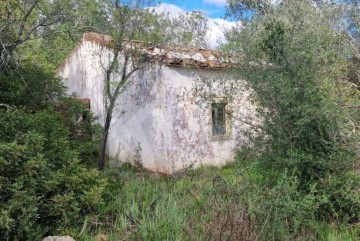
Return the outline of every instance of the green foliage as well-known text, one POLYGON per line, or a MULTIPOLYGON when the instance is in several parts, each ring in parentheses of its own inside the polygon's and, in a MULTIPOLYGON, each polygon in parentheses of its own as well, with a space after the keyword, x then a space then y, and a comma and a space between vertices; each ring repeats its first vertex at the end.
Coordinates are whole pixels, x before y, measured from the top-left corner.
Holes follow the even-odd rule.
MULTIPOLYGON (((350 82, 349 75, 352 71, 349 57, 356 54, 349 43, 347 35, 340 31, 343 21, 341 9, 323 2, 320 8, 309 1, 287 0, 278 5, 268 6, 264 14, 263 6, 251 5, 256 11, 251 22, 247 23, 241 32, 234 33, 230 47, 243 53, 243 65, 239 72, 256 92, 259 110, 263 117, 263 132, 258 138, 263 150, 255 162, 258 166, 255 172, 267 178, 260 182, 261 197, 266 196, 266 199, 259 200, 254 212, 266 221, 267 216, 260 212, 269 213, 269 223, 264 231, 265 239, 283 240, 298 234, 304 220, 319 220, 331 222, 359 222, 360 197, 358 192, 360 181, 353 168, 358 157, 360 136, 358 131, 359 115, 359 93, 350 82), (271 224, 282 228, 277 231, 271 224)), ((262 1, 243 1, 252 3, 262 1)))
POLYGON ((89 167, 95 167, 96 163, 95 161, 98 157, 101 126, 93 124, 95 120, 94 116, 86 106, 86 104, 78 100, 70 98, 62 98, 60 102, 58 102, 55 109, 62 113, 62 121, 66 127, 71 143, 72 150, 76 150, 79 156, 81 163, 89 167))
POLYGON ((75 46, 82 36, 82 35, 74 33, 73 40, 69 37, 67 33, 62 33, 47 39, 38 39, 29 41, 23 44, 17 48, 16 52, 19 53, 18 60, 22 66, 31 64, 35 66, 45 72, 51 73, 53 75, 57 68, 63 63, 67 56, 75 46))
POLYGON ((75 0, 56 0, 52 1, 44 0, 31 0, 27 1, 5 0, 0 2, 0 45, 2 50, 0 54, 1 68, 7 65, 7 61, 11 58, 15 49, 19 46, 31 40, 40 38, 49 39, 59 34, 65 37, 64 33, 67 33, 70 37, 75 36, 80 32, 90 29, 105 29, 107 26, 107 16, 106 7, 109 2, 105 0, 104 1, 86 0, 79 1, 75 0))
POLYGON ((52 101, 62 95, 64 88, 59 79, 54 77, 54 73, 50 71, 44 71, 44 69, 29 63, 20 66, 13 70, 5 70, 0 72, 0 103, 19 106, 27 106, 32 109, 40 109, 45 107, 52 101))
POLYGON ((94 169, 88 168, 95 165, 98 152, 97 130, 92 125, 93 117, 82 102, 63 97, 64 89, 59 79, 54 77, 54 65, 41 58, 46 56, 39 54, 38 62, 34 64, 36 57, 32 56, 27 57, 25 52, 17 66, 11 61, 6 69, 0 72, 0 102, 1 106, 0 114, 0 236, 5 240, 41 240, 45 235, 54 234, 67 234, 74 226, 82 224, 86 215, 92 212, 101 198, 101 193, 106 184, 106 180, 94 169))
POLYGON ((6 240, 39 240, 46 234, 61 233, 75 225, 81 224, 86 214, 92 211, 100 200, 101 192, 105 185, 105 181, 96 170, 88 168, 80 163, 88 161, 79 159, 79 152, 71 145, 76 144, 70 137, 69 129, 64 124, 64 116, 59 112, 50 109, 34 113, 13 107, 11 110, 1 113, 0 118, 0 189, 1 195, 0 234, 6 240))

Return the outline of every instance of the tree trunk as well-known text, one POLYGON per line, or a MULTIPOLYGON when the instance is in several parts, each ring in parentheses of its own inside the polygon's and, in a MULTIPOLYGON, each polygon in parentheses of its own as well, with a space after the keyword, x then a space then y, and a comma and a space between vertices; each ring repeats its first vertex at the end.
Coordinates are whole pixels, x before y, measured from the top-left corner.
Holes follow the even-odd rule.
POLYGON ((109 107, 106 112, 106 117, 104 125, 104 128, 102 136, 101 145, 99 154, 98 167, 99 170, 103 170, 105 166, 105 162, 106 148, 109 131, 111 122, 113 109, 114 105, 114 101, 112 100, 111 99, 109 107))

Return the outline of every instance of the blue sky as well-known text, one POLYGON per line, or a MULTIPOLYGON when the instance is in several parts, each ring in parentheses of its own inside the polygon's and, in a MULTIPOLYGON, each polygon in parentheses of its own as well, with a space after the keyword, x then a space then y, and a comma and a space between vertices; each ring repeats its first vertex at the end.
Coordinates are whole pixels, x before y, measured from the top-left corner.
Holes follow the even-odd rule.
POLYGON ((176 17, 186 12, 193 11, 200 11, 204 12, 207 17, 206 44, 208 48, 216 49, 221 43, 225 43, 226 41, 224 33, 226 31, 237 25, 237 23, 231 20, 223 19, 225 15, 227 0, 155 0, 155 2, 161 3, 153 8, 158 12, 163 13, 168 13, 171 17, 176 17))
POLYGON ((204 11, 208 17, 213 18, 220 18, 224 17, 225 13, 226 0, 160 0, 156 2, 158 2, 167 3, 175 5, 187 11, 198 11, 196 10, 204 11))

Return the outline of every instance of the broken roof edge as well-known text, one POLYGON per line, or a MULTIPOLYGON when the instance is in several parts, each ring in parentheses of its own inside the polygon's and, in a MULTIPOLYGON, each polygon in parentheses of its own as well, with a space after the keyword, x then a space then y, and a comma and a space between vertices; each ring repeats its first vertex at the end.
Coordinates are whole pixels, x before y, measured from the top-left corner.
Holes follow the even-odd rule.
MULTIPOLYGON (((155 44, 151 46, 143 49, 146 62, 158 62, 167 66, 182 67, 191 67, 205 69, 203 68, 212 69, 235 69, 238 65, 235 54, 224 55, 219 51, 201 48, 190 48, 178 46, 160 46, 155 44)), ((83 38, 67 56, 64 61, 57 70, 57 74, 63 69, 67 61, 72 55, 73 53, 77 51, 82 44, 87 41, 106 48, 111 48, 111 44, 115 44, 114 39, 108 35, 91 32, 83 33, 83 38)), ((144 41, 124 39, 122 42, 139 45, 144 44, 144 41)))

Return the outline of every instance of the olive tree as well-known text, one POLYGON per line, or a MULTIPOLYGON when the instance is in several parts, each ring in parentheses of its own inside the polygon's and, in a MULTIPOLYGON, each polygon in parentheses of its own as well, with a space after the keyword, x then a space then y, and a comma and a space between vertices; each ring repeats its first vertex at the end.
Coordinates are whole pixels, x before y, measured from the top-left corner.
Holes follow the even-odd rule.
POLYGON ((244 21, 240 32, 237 28, 228 34, 229 42, 227 49, 238 52, 243 57, 237 74, 245 78, 256 93, 258 108, 264 119, 261 142, 263 145, 259 160, 263 170, 275 180, 280 176, 292 176, 296 179, 298 191, 304 195, 316 192, 316 214, 321 217, 358 219, 360 204, 358 195, 353 195, 359 184, 354 173, 354 165, 359 159, 359 106, 360 102, 358 88, 349 78, 353 72, 352 61, 358 55, 359 43, 355 36, 359 29, 356 18, 352 18, 352 11, 359 11, 348 1, 338 1, 332 4, 328 1, 292 0, 275 1, 259 0, 230 0, 230 15, 244 21))

